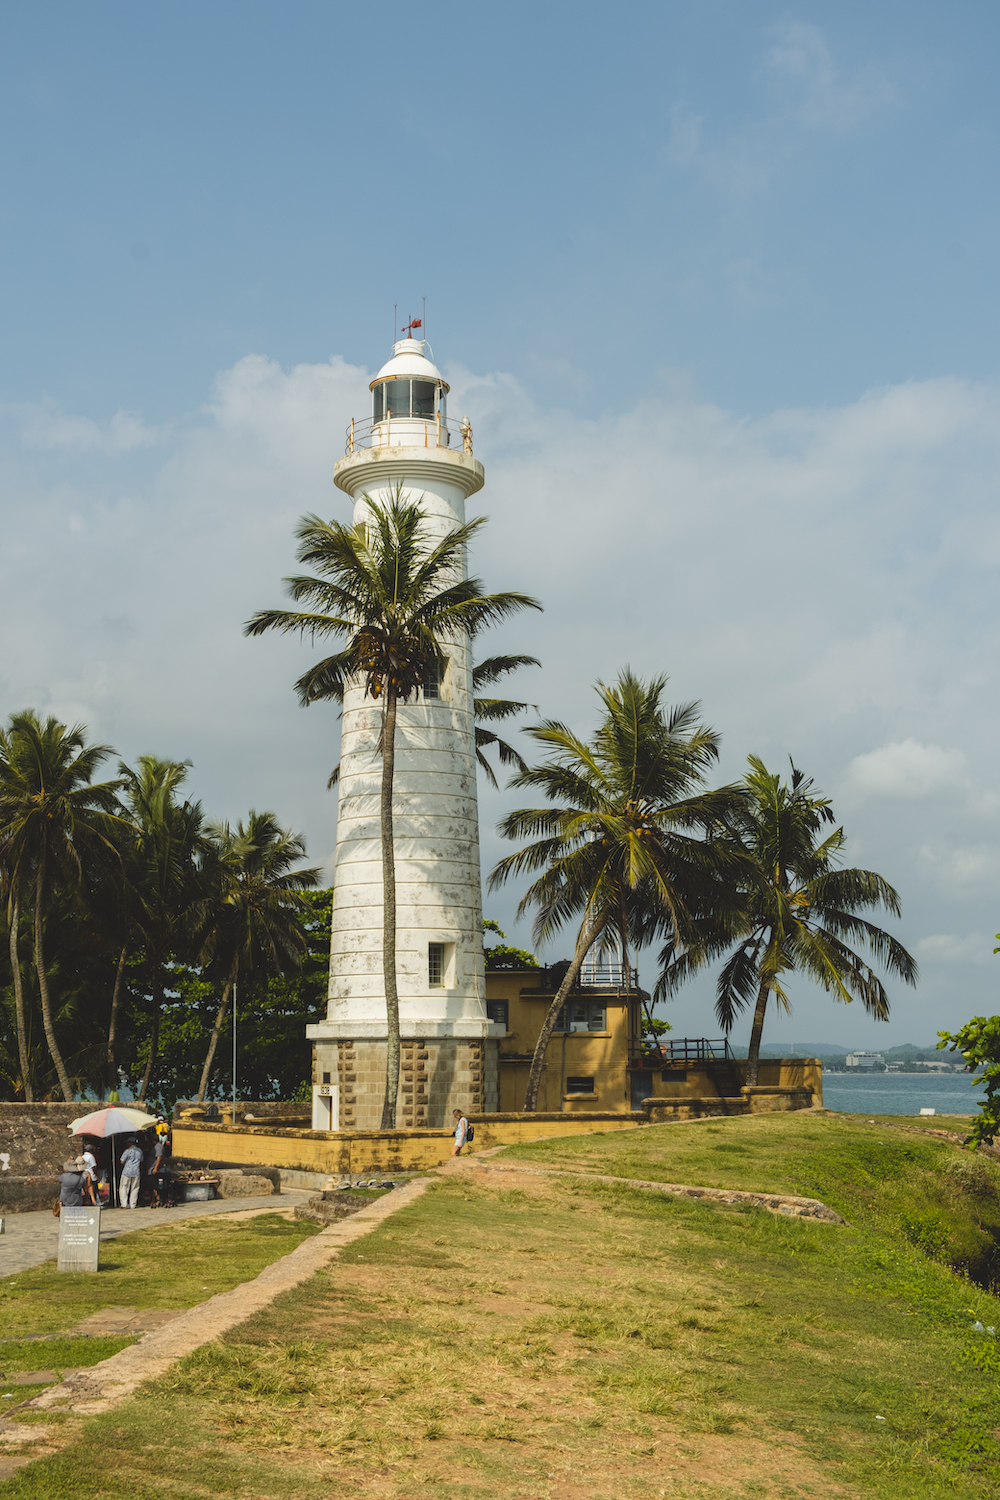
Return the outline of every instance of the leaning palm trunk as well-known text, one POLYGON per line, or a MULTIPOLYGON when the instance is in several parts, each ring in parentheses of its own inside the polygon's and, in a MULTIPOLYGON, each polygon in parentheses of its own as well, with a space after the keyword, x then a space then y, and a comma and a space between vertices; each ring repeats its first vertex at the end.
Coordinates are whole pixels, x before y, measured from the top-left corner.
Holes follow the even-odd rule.
POLYGON ((197 1095, 197 1102, 204 1102, 215 1054, 234 985, 237 979, 239 964, 239 953, 234 956, 232 967, 225 985, 213 1029, 197 1095))
POLYGON ((116 1065, 115 1049, 117 1025, 121 996, 124 986, 125 967, 127 958, 127 946, 123 946, 119 957, 113 991, 108 1035, 107 1062, 110 1088, 115 1087, 116 1065))
POLYGON ((383 878, 383 964, 387 1019, 386 1088, 381 1125, 382 1129, 395 1129, 400 1065, 400 1030, 396 967, 396 888, 394 858, 394 836, 392 808, 397 697, 394 684, 390 681, 387 687, 382 736, 383 766, 381 793, 381 831, 383 878))
POLYGON ((44 904, 43 895, 45 868, 43 860, 39 865, 36 880, 34 919, 34 951, 45 1034, 49 1049, 57 1074, 64 1101, 70 1102, 74 1095, 56 1038, 53 1024, 44 949, 44 904))
POLYGON ((156 1060, 158 1051, 158 1036, 161 1010, 163 999, 163 986, 161 977, 157 968, 157 978, 154 984, 154 1005, 148 1057, 137 1102, 141 1104, 145 1102, 151 1081, 154 1064, 156 1060))
POLYGON ((16 1022, 19 1062, 25 1103, 33 1102, 33 1092, 30 1077, 30 1063, 28 1047, 22 976, 18 951, 18 943, 20 912, 19 898, 15 895, 10 914, 9 951, 15 997, 16 1022))
POLYGON ((759 1070, 759 1055, 764 1021, 770 987, 769 981, 765 978, 761 982, 755 1009, 748 1052, 748 1057, 746 1082, 748 1086, 757 1086, 759 1070))
POLYGON ((531 1065, 523 1110, 528 1113, 537 1110, 537 1102, 548 1045, 560 1011, 577 980, 584 960, 607 920, 606 916, 598 915, 583 926, 574 956, 545 1017, 536 1045, 531 1065))

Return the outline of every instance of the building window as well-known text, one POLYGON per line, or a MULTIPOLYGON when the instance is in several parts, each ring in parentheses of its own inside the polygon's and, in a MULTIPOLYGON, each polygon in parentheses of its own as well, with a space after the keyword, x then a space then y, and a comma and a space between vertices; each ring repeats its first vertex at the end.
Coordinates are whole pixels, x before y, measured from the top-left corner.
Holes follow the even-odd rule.
POLYGON ((445 944, 431 943, 428 947, 428 980, 430 988, 442 987, 444 982, 445 952, 445 944))
POLYGON ((582 1031, 601 1032, 606 1030, 606 1007, 600 1002, 583 999, 569 1001, 560 1013, 555 1026, 554 1030, 575 1032, 582 1031))
POLYGON ((566 1093, 571 1094, 593 1094, 595 1090, 595 1081, 592 1077, 567 1077, 566 1082, 566 1093))
POLYGON ((435 661, 430 664, 425 674, 423 686, 423 696, 425 701, 434 700, 439 700, 441 696, 440 688, 441 682, 441 665, 435 661))
POLYGON ((502 1024, 505 1030, 509 1029, 508 1016, 508 1002, 505 998, 501 1000, 486 1000, 486 1010, 488 1019, 492 1022, 502 1024))
POLYGON ((331 1076, 330 1072, 322 1072, 322 1085, 329 1085, 331 1081, 331 1076))

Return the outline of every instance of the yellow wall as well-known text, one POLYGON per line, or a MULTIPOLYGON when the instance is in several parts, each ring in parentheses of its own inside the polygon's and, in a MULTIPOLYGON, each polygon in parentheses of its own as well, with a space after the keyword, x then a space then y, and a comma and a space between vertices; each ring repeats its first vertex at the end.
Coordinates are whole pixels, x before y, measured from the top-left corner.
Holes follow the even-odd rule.
MULTIPOLYGON (((431 1169, 450 1158, 454 1138, 451 1132, 424 1130, 321 1132, 302 1130, 271 1130, 266 1126, 205 1125, 182 1120, 174 1125, 172 1133, 174 1155, 178 1158, 246 1165, 268 1165, 281 1169, 322 1173, 335 1176, 397 1173, 431 1169)), ((475 1120, 475 1139, 465 1154, 524 1141, 596 1131, 633 1129, 648 1122, 645 1116, 591 1115, 574 1119, 565 1115, 518 1115, 508 1118, 495 1115, 475 1120)))
MULTIPOLYGON (((612 989, 586 992, 585 998, 606 1006, 606 1032, 554 1032, 549 1044, 537 1109, 570 1117, 597 1112, 631 1113, 631 1057, 637 1057, 641 1034, 639 1002, 612 989), (566 1077, 593 1077, 594 1094, 570 1094, 563 1085, 566 1077)), ((541 971, 486 971, 486 999, 508 1001, 508 1032, 500 1041, 499 1112, 516 1112, 523 1107, 531 1057, 553 993, 530 994, 530 989, 541 982, 541 971)), ((739 1096, 731 1082, 722 1085, 716 1072, 697 1063, 667 1069, 637 1060, 636 1066, 651 1072, 651 1097, 692 1100, 739 1096)), ((819 1061, 811 1059, 761 1059, 759 1066, 759 1084, 764 1087, 812 1088, 814 1104, 822 1105, 822 1073, 819 1061)), ((745 1061, 735 1064, 741 1078, 745 1076, 745 1061)))
MULTIPOLYGON (((605 1007, 607 1029, 602 1032, 580 1031, 554 1032, 548 1050, 538 1102, 539 1111, 571 1115, 631 1111, 627 1067, 630 1039, 637 1040, 636 1024, 637 1004, 613 989, 586 991, 586 1000, 605 1007), (594 1079, 593 1094, 569 1093, 564 1081, 571 1077, 586 1077, 594 1079)), ((540 974, 529 971, 486 971, 487 1000, 506 999, 508 1006, 508 1030, 500 1045, 499 1080, 499 1112, 515 1112, 523 1107, 531 1056, 553 996, 551 992, 532 994, 526 991, 540 981, 540 974)))

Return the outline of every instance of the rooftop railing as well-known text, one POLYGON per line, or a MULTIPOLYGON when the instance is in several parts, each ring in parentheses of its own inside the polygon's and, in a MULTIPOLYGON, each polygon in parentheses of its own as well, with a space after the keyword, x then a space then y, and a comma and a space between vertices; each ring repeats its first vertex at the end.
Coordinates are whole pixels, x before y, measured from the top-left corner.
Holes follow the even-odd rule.
POLYGON ((441 448, 472 455, 472 424, 466 419, 459 423, 436 416, 431 418, 387 415, 377 421, 373 419, 352 419, 347 429, 345 453, 349 456, 358 450, 399 446, 441 448))
POLYGON ((712 1061, 719 1062, 734 1062, 736 1058, 727 1039, 686 1038, 682 1039, 643 1042, 630 1048, 631 1061, 646 1061, 652 1066, 712 1061))

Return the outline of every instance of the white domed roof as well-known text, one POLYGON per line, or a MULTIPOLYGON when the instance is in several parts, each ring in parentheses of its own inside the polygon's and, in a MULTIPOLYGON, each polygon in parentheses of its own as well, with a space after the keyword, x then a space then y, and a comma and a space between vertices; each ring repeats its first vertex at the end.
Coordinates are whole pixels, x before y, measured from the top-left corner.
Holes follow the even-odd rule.
POLYGON ((447 392, 449 388, 436 367, 427 356, 429 345, 424 341, 409 338, 395 342, 393 348, 393 356, 380 370, 370 385, 373 386, 382 380, 395 377, 422 379, 440 383, 447 392))

